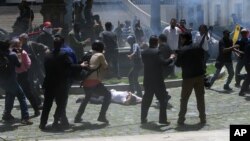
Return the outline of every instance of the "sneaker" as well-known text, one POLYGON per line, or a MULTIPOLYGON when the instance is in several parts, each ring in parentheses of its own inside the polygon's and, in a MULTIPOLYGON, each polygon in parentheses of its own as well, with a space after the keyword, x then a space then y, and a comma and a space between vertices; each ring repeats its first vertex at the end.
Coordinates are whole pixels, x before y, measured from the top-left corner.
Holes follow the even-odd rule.
POLYGON ((27 125, 32 125, 34 123, 32 122, 28 119, 23 119, 22 118, 21 123, 27 125))
POLYGON ((108 124, 109 122, 106 118, 106 116, 99 116, 97 120, 101 122, 103 122, 108 124))
POLYGON ((2 120, 7 121, 11 121, 15 119, 15 117, 10 114, 6 115, 5 113, 2 118, 2 120))

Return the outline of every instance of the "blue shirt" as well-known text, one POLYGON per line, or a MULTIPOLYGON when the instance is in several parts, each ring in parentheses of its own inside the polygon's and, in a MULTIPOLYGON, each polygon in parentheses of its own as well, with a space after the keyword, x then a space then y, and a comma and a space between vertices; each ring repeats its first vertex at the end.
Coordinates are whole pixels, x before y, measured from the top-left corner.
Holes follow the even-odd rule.
POLYGON ((65 44, 64 45, 61 49, 61 51, 65 52, 70 58, 73 64, 77 64, 78 63, 77 60, 75 53, 71 47, 69 45, 65 44))

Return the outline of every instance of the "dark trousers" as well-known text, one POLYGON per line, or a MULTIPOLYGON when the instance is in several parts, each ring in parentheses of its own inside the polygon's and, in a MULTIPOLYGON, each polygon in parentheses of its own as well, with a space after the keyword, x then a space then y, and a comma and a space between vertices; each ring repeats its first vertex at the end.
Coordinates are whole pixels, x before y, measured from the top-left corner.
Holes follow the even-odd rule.
POLYGON ((46 125, 47 123, 48 118, 51 108, 53 104, 54 99, 55 101, 57 106, 54 115, 54 122, 58 122, 63 116, 66 116, 66 106, 68 98, 68 84, 57 84, 57 86, 46 88, 45 89, 44 97, 45 97, 44 101, 42 114, 41 117, 40 125, 46 125))
POLYGON ((118 59, 119 57, 118 54, 119 56, 118 52, 106 52, 105 55, 105 57, 107 61, 110 66, 111 73, 110 71, 111 76, 118 77, 120 77, 119 66, 119 61, 118 59))
POLYGON ((228 77, 226 82, 224 86, 229 86, 229 85, 231 82, 233 78, 234 74, 233 66, 232 62, 230 63, 226 63, 220 62, 220 63, 216 69, 216 71, 212 78, 211 79, 210 83, 211 87, 213 85, 215 81, 218 77, 223 66, 225 65, 226 68, 228 72, 228 77))
POLYGON ((24 72, 17 75, 18 76, 17 79, 18 77, 18 82, 23 90, 25 94, 25 95, 29 101, 32 107, 35 111, 39 110, 38 107, 37 100, 35 96, 32 92, 31 90, 31 86, 28 78, 28 72, 24 72))
POLYGON ((247 75, 245 79, 244 80, 243 84, 240 91, 240 94, 245 92, 249 89, 250 81, 250 65, 245 65, 246 71, 247 71, 247 75))
POLYGON ((93 94, 96 94, 104 96, 104 98, 101 109, 99 117, 100 116, 106 116, 106 113, 111 102, 111 94, 109 90, 107 90, 107 88, 101 83, 100 82, 97 86, 89 88, 90 87, 84 87, 85 95, 85 97, 83 101, 82 101, 77 113, 76 117, 80 118, 83 114, 88 103, 90 99, 93 94))
POLYGON ((129 91, 133 93, 136 91, 137 91, 137 95, 140 96, 142 96, 142 92, 141 87, 138 80, 139 73, 142 67, 142 65, 143 64, 139 63, 134 62, 133 65, 132 69, 130 71, 128 76, 129 82, 129 91))
POLYGON ((169 76, 174 70, 173 71, 174 66, 164 66, 163 69, 163 75, 164 79, 167 79, 169 76))
POLYGON ((167 114, 166 109, 167 106, 166 99, 167 94, 165 84, 162 82, 160 85, 159 83, 146 86, 144 84, 144 88, 145 92, 142 99, 141 110, 141 119, 142 121, 146 119, 147 119, 148 111, 151 105, 154 94, 158 100, 160 104, 159 122, 166 122, 167 118, 167 114))
POLYGON ((180 104, 179 120, 180 120, 184 121, 187 110, 188 101, 193 89, 194 89, 197 102, 197 108, 199 112, 199 116, 201 120, 205 120, 206 119, 205 108, 205 104, 204 93, 205 95, 204 86, 204 78, 203 76, 204 75, 193 78, 187 79, 183 79, 181 95, 180 104))
POLYGON ((244 78, 243 77, 240 73, 242 69, 244 66, 244 60, 242 59, 238 59, 235 71, 235 80, 237 85, 240 85, 240 81, 244 78))

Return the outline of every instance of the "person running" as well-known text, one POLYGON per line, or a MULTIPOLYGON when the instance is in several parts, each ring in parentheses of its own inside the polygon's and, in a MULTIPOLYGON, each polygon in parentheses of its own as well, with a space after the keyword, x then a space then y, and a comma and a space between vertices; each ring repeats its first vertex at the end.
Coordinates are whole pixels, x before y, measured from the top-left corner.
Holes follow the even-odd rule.
POLYGON ((233 89, 229 86, 233 78, 234 74, 234 72, 232 60, 232 51, 233 51, 235 47, 239 47, 237 46, 233 46, 233 42, 231 38, 230 40, 230 32, 228 30, 224 30, 223 33, 223 37, 219 42, 219 54, 216 61, 215 68, 216 66, 216 71, 214 75, 213 76, 210 81, 210 85, 209 88, 211 88, 215 81, 218 77, 223 66, 225 66, 227 69, 228 73, 228 77, 226 83, 224 85, 224 90, 230 91, 233 89))
POLYGON ((109 122, 106 117, 106 113, 110 104, 111 100, 111 95, 110 91, 106 88, 102 82, 102 75, 103 77, 105 71, 108 67, 108 64, 105 58, 103 53, 104 49, 104 45, 101 41, 97 40, 92 44, 92 46, 93 54, 90 59, 89 64, 90 69, 97 69, 97 70, 93 72, 82 82, 85 93, 85 97, 80 106, 75 117, 74 122, 77 123, 81 122, 82 120, 81 116, 82 116, 85 111, 87 105, 93 93, 102 95, 105 97, 104 98, 99 116, 97 120, 104 123, 108 124, 109 122))

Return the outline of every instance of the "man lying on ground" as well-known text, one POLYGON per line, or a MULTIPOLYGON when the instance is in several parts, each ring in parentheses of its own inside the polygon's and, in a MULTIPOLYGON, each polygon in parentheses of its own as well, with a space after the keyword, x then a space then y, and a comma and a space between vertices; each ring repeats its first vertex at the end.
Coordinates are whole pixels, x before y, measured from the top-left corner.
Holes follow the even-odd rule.
MULTIPOLYGON (((117 91, 113 89, 110 90, 112 96, 111 101, 118 104, 127 105, 135 105, 141 103, 142 99, 143 98, 139 97, 132 93, 127 91, 117 91)), ((103 102, 103 99, 104 97, 97 94, 96 94, 91 97, 90 102, 94 104, 99 104, 103 102)), ((78 98, 76 101, 76 103, 80 103, 84 98, 78 98)))

